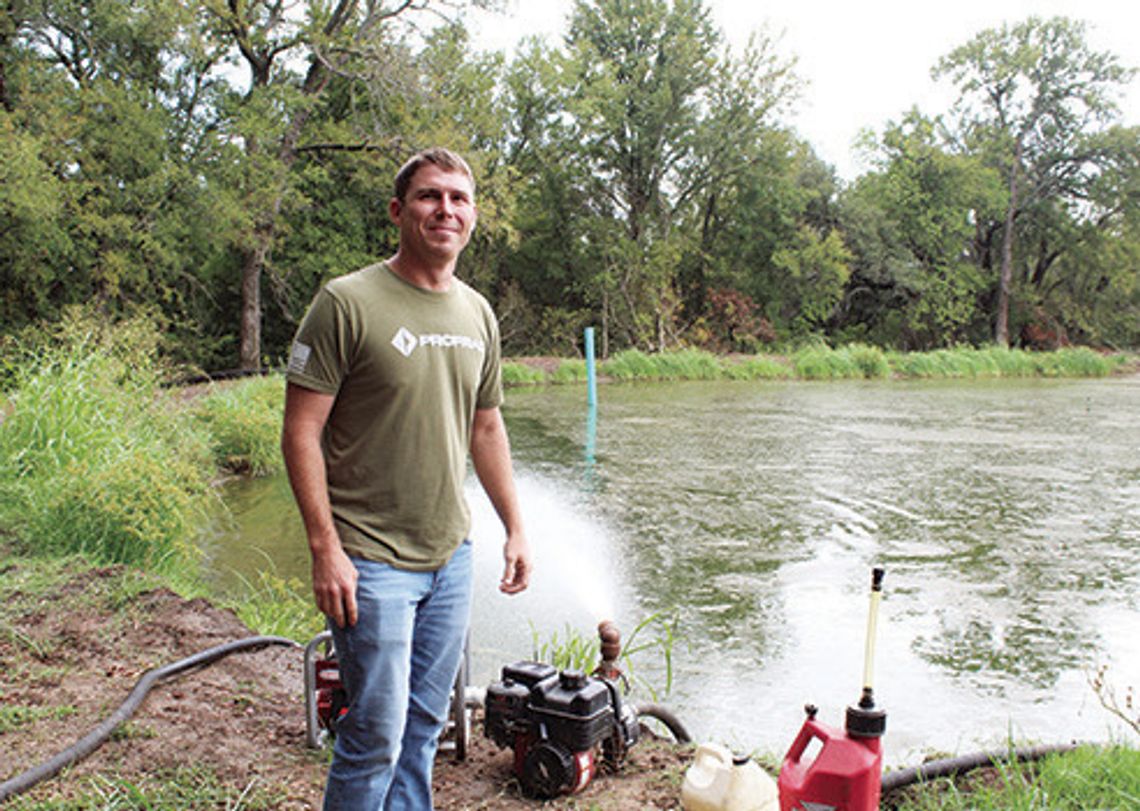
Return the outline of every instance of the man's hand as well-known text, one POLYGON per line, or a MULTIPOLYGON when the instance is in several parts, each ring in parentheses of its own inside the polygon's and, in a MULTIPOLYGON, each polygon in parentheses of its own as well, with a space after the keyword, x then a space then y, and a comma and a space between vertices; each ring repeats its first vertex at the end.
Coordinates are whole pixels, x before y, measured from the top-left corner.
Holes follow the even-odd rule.
POLYGON ((318 609, 327 616, 341 628, 355 625, 357 618, 356 586, 359 574, 351 561, 338 544, 326 553, 312 556, 312 576, 314 593, 318 609))
POLYGON ((504 545, 505 568, 499 587, 502 592, 508 594, 515 594, 523 591, 527 588, 533 567, 529 544, 523 535, 509 537, 504 545))

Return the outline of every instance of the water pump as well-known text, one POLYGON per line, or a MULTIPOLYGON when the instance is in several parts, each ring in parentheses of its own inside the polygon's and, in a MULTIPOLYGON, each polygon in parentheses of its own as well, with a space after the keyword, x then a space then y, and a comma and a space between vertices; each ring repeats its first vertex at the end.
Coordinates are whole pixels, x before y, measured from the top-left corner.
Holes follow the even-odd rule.
POLYGON ((616 641, 611 640, 609 650, 603 644, 603 664, 591 676, 576 670, 558 671, 550 664, 522 661, 503 667, 500 680, 486 689, 484 733, 501 748, 512 748, 514 753, 513 770, 527 795, 545 799, 578 792, 586 787, 597 771, 599 760, 608 767, 617 768, 631 745, 638 740, 639 728, 635 707, 622 701, 615 675, 621 677, 613 664, 616 641))

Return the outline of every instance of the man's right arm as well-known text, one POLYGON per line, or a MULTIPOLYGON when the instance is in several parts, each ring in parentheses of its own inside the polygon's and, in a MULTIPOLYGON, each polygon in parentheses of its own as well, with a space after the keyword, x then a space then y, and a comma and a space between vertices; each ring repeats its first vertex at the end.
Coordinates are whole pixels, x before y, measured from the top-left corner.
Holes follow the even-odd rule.
POLYGON ((333 520, 328 494, 325 462, 321 447, 321 436, 336 397, 289 383, 287 387, 281 447, 289 479, 305 528, 311 553, 313 586, 317 607, 341 627, 355 624, 357 616, 356 595, 357 571, 343 550, 333 520))

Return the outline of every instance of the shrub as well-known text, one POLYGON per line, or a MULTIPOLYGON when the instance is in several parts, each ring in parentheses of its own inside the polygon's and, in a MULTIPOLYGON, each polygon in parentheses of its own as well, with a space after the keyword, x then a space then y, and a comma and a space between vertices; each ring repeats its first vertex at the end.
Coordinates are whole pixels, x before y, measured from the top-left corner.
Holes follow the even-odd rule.
POLYGON ((196 403, 194 413, 209 433, 215 462, 218 466, 237 472, 248 473, 258 476, 271 474, 281 469, 280 438, 284 401, 284 380, 279 374, 265 377, 249 378, 236 383, 218 385, 196 403))

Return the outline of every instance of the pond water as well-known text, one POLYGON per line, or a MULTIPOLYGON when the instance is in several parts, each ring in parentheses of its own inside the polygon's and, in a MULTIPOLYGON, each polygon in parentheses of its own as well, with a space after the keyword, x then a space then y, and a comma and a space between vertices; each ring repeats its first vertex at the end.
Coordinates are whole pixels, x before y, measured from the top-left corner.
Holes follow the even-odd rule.
MULTIPOLYGON (((538 560, 530 591, 512 598, 497 593, 502 532, 481 490, 471 484, 478 583, 470 649, 474 684, 489 684, 503 664, 531 656, 535 643, 575 632, 592 637, 598 619, 613 618, 626 634, 651 614, 675 620, 671 694, 657 698, 675 711, 698 739, 716 739, 743 750, 782 753, 795 737, 807 702, 820 706, 820 721, 838 726, 862 684, 871 567, 887 569, 874 663, 875 698, 888 715, 884 751, 888 764, 911 764, 927 750, 962 752, 1002 745, 1010 737, 1047 743, 1124 737, 1123 725, 1102 708, 1087 679, 1102 664, 1120 695, 1140 678, 1140 378, 1085 381, 762 383, 684 383, 602 386, 596 413, 589 413, 581 386, 509 391, 505 408, 527 526, 538 560)), ((223 581, 264 568, 308 579, 304 536, 283 477, 236 484, 228 494, 237 527, 214 545, 213 567, 223 581)), ((659 689, 665 684, 664 658, 650 649, 636 659, 636 675, 659 689)), ((659 619, 640 633, 648 642, 666 627, 659 619)))

